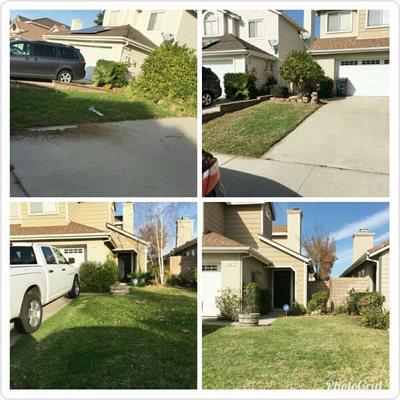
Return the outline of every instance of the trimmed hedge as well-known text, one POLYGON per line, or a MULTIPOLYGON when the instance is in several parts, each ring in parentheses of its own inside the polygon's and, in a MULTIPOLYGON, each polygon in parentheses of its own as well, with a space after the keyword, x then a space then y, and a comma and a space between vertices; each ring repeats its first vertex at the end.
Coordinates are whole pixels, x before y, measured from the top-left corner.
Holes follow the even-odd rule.
POLYGON ((194 51, 183 45, 167 43, 163 43, 146 58, 142 66, 140 75, 131 81, 131 89, 139 95, 146 97, 155 101, 166 99, 196 102, 197 92, 197 61, 194 51))
POLYGON ((313 294, 311 299, 308 304, 307 308, 309 312, 316 311, 328 312, 327 311, 327 303, 329 296, 330 295, 326 292, 321 291, 313 294))
POLYGON ((254 74, 248 73, 228 73, 224 75, 224 85, 226 97, 230 99, 250 99, 255 98, 257 94, 256 85, 256 78, 254 74))
POLYGON ((286 86, 280 85, 273 85, 271 88, 271 93, 270 93, 273 97, 282 98, 287 98, 289 94, 289 90, 286 86))
POLYGON ((101 60, 103 59, 97 61, 93 76, 93 81, 96 86, 110 88, 108 89, 116 88, 120 88, 127 85, 128 68, 120 62, 105 60, 101 60))
POLYGON ((118 282, 118 266, 113 260, 109 260, 104 263, 102 263, 91 261, 87 261, 81 264, 79 270, 79 275, 81 290, 84 292, 101 293, 105 293, 110 291, 109 286, 118 282))

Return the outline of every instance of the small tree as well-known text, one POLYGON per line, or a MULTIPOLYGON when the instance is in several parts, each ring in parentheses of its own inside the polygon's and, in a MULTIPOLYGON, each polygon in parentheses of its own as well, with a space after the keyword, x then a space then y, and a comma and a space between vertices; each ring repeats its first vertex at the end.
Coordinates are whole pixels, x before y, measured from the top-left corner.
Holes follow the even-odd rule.
POLYGON ((324 76, 324 72, 321 66, 314 59, 310 54, 304 51, 292 50, 285 59, 280 69, 280 73, 281 77, 289 82, 292 82, 301 95, 305 95, 309 91, 317 90, 317 85, 320 83, 324 76))
POLYGON ((104 16, 105 12, 103 9, 102 11, 100 11, 97 15, 95 20, 94 21, 95 24, 99 26, 103 25, 104 16))
POLYGON ((314 229, 314 233, 303 241, 304 248, 308 256, 314 263, 317 267, 316 273, 316 277, 323 280, 329 280, 332 267, 337 258, 336 255, 336 241, 323 228, 316 226, 314 229))

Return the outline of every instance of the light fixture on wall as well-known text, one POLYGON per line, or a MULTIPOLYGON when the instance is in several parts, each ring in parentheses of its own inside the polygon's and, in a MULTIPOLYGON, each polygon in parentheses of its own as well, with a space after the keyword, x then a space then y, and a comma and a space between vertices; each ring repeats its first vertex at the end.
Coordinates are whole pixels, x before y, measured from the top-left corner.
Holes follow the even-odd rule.
POLYGON ((273 39, 269 39, 268 42, 270 46, 271 47, 272 47, 276 55, 278 52, 278 40, 273 39))

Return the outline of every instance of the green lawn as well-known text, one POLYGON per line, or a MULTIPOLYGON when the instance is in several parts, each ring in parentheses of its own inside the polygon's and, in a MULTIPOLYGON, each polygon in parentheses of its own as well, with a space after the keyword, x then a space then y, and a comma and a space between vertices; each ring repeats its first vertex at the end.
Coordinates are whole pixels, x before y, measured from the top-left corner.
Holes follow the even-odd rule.
POLYGON ((295 317, 281 318, 268 327, 203 326, 203 388, 211 389, 325 389, 327 380, 335 380, 341 383, 364 381, 370 383, 382 382, 382 388, 388 388, 389 374, 389 332, 362 327, 351 316, 325 316, 321 317, 295 317))
POLYGON ((286 136, 290 132, 309 115, 315 111, 319 106, 314 104, 282 103, 275 103, 266 101, 259 104, 237 112, 226 114, 203 125, 203 148, 206 150, 230 154, 259 157, 271 148, 276 143, 286 136))
POLYGON ((11 349, 11 388, 20 389, 96 389, 196 389, 196 293, 185 289, 148 287, 133 289, 130 295, 120 297, 109 295, 82 295, 43 324, 39 330, 31 336, 27 335, 20 339, 11 349))
POLYGON ((192 116, 196 115, 195 106, 188 104, 178 105, 167 101, 157 104, 148 100, 129 97, 128 91, 112 92, 104 92, 72 88, 47 88, 12 85, 10 98, 11 106, 11 132, 24 128, 83 123, 162 118, 166 117, 187 116, 192 116), (101 117, 88 110, 92 106, 105 115, 101 117))

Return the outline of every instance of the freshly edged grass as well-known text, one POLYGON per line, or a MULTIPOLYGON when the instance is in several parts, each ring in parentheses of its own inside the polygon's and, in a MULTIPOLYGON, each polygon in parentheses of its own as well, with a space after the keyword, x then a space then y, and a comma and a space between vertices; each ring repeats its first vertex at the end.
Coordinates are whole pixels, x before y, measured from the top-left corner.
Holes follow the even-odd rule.
POLYGON ((11 388, 19 389, 196 389, 196 293, 185 289, 160 287, 133 288, 130 294, 125 296, 101 295, 82 295, 45 322, 36 333, 22 337, 10 350, 10 364, 11 388))
POLYGON ((283 138, 293 130, 308 116, 320 107, 310 103, 277 103, 266 101, 249 108, 235 112, 226 114, 203 125, 203 148, 207 151, 255 157, 259 157, 269 150, 272 146, 283 138))
POLYGON ((65 125, 82 123, 107 122, 126 120, 152 119, 170 117, 194 116, 196 112, 194 105, 184 103, 180 104, 168 101, 153 102, 144 98, 140 98, 131 96, 129 90, 122 90, 118 92, 104 92, 85 89, 69 88, 49 88, 12 85, 10 89, 11 93, 10 98, 10 114, 11 132, 23 128, 65 125), (92 106, 104 115, 102 117, 89 110, 92 106))
POLYGON ((271 325, 261 327, 203 326, 203 387, 207 389, 327 389, 327 381, 337 381, 342 384, 360 382, 380 384, 382 389, 389 387, 389 331, 361 327, 352 316, 331 316, 313 317, 282 317, 271 325))

